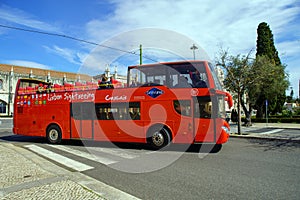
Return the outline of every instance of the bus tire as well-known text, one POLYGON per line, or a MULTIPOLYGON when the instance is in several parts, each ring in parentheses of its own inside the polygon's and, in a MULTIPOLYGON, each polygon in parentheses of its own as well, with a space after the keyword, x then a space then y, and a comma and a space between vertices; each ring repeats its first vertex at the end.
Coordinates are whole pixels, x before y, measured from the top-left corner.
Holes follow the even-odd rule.
POLYGON ((212 149, 211 152, 212 153, 218 153, 222 148, 222 144, 215 144, 212 149))
POLYGON ((148 132, 147 142, 155 149, 160 149, 168 145, 171 141, 171 137, 169 132, 165 127, 157 126, 153 126, 155 127, 151 127, 148 132))
POLYGON ((47 128, 46 137, 47 137, 47 141, 51 144, 59 144, 61 142, 62 136, 61 130, 58 125, 53 124, 51 125, 47 128))

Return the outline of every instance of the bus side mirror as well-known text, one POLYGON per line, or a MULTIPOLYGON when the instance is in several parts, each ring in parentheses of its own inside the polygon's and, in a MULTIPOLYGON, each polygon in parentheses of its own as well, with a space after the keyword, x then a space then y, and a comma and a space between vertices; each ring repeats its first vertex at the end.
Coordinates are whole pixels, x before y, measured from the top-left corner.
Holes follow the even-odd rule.
POLYGON ((228 103, 229 108, 231 108, 233 105, 233 100, 231 95, 229 94, 231 93, 226 92, 226 100, 228 103))

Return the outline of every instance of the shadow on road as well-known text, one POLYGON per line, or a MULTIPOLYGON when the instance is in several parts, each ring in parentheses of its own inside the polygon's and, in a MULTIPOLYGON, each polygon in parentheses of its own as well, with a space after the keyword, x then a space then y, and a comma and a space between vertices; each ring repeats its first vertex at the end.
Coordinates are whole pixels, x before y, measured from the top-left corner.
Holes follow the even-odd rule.
MULTIPOLYGON (((92 147, 113 148, 129 149, 154 151, 154 150, 150 145, 146 144, 135 143, 113 142, 105 142, 86 140, 83 141, 79 140, 66 140, 62 142, 62 144, 67 145, 83 146, 92 147)), ((158 151, 174 151, 178 152, 205 153, 216 153, 220 151, 222 147, 222 145, 200 144, 172 144, 158 151)))
POLYGON ((297 141, 286 140, 268 139, 248 139, 248 142, 255 145, 260 148, 264 148, 264 151, 280 150, 281 151, 291 151, 295 148, 299 148, 300 147, 300 143, 297 141))
POLYGON ((13 142, 21 142, 19 143, 23 142, 38 143, 46 143, 46 139, 43 137, 26 136, 17 135, 13 135, 9 134, 11 135, 5 135, 0 137, 0 140, 8 141, 13 142))
MULTIPOLYGON (((62 141, 61 145, 76 146, 96 147, 107 148, 117 148, 126 149, 145 150, 154 151, 154 150, 151 146, 146 144, 132 143, 110 142, 106 142, 87 140, 62 140, 62 141)), ((222 147, 222 145, 200 144, 172 144, 167 147, 160 150, 161 151, 171 151, 180 152, 201 153, 216 153, 220 151, 222 147)), ((9 141, 9 142, 26 143, 38 143, 42 144, 47 143, 46 139, 43 137, 24 136, 20 135, 11 135, 11 133, 9 134, 5 134, 0 137, 0 140, 9 141)))

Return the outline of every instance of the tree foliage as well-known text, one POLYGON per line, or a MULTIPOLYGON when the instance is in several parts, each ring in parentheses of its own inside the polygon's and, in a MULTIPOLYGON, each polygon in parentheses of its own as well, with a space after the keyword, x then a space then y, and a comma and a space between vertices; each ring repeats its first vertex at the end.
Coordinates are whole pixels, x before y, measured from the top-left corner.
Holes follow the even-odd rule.
POLYGON ((264 55, 266 56, 277 65, 281 65, 281 63, 280 59, 278 55, 278 51, 277 51, 275 46, 272 32, 269 26, 266 22, 261 22, 263 23, 260 23, 257 29, 257 43, 256 56, 260 56, 264 55))
POLYGON ((273 114, 281 111, 283 106, 286 99, 285 91, 288 87, 289 84, 287 78, 288 76, 285 71, 285 66, 281 64, 281 62, 274 44, 273 34, 268 24, 264 22, 259 24, 257 31, 257 45, 256 60, 254 70, 257 74, 261 74, 263 76, 260 83, 256 83, 255 87, 254 87, 249 91, 250 95, 255 102, 255 109, 257 109, 257 117, 260 118, 264 117, 264 106, 267 99, 268 101, 268 110, 273 114))
POLYGON ((232 56, 234 55, 229 55, 227 51, 221 49, 219 58, 216 58, 217 65, 221 66, 225 71, 226 76, 223 83, 226 89, 233 94, 234 99, 237 100, 238 107, 238 134, 240 134, 240 105, 241 105, 246 115, 246 119, 248 119, 247 124, 250 123, 250 115, 252 107, 251 106, 247 107, 247 101, 246 97, 247 97, 246 93, 249 89, 248 87, 252 85, 255 81, 256 76, 254 74, 252 69, 253 63, 249 57, 251 53, 250 51, 248 55, 240 55, 232 56))
MULTIPOLYGON (((239 54, 235 56, 231 55, 226 51, 221 49, 219 58, 216 58, 216 63, 225 70, 225 78, 223 83, 225 88, 232 93, 234 98, 237 103, 238 113, 238 119, 240 119, 240 106, 241 106, 246 116, 246 125, 251 125, 251 118, 252 108, 256 109, 260 118, 264 116, 265 112, 265 100, 268 99, 269 108, 267 109, 274 114, 278 110, 282 110, 285 98, 282 97, 280 92, 285 90, 288 86, 287 76, 284 71, 285 67, 281 65, 277 65, 265 56, 259 56, 255 59, 250 58, 251 51, 246 55, 241 55, 239 54)), ((240 133, 240 120, 238 123, 238 133, 240 133)))
POLYGON ((265 113, 265 105, 266 99, 268 102, 268 111, 274 114, 277 112, 281 112, 283 106, 285 101, 285 91, 288 87, 289 83, 287 79, 287 75, 284 71, 285 67, 281 65, 277 65, 265 56, 257 56, 254 63, 253 68, 253 73, 258 75, 259 79, 250 87, 248 92, 249 94, 250 101, 253 102, 253 106, 257 111, 257 117, 260 118, 264 117, 265 113))

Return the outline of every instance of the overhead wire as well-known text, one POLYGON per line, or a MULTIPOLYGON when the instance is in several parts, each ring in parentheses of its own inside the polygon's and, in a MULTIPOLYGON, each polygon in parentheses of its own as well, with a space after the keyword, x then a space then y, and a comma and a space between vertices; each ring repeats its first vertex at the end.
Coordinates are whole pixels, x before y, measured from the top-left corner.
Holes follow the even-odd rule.
MULTIPOLYGON (((134 55, 136 55, 140 56, 140 54, 136 54, 138 53, 128 51, 114 47, 109 46, 101 44, 94 42, 89 41, 71 36, 62 34, 46 32, 47 31, 40 31, 31 29, 27 29, 13 26, 9 26, 0 24, 0 27, 17 30, 22 31, 35 33, 40 34, 53 36, 66 38, 69 39, 81 42, 89 44, 106 48, 117 51, 134 55)), ((143 58, 156 62, 158 62, 158 61, 146 56, 144 56, 142 55, 143 58)))

